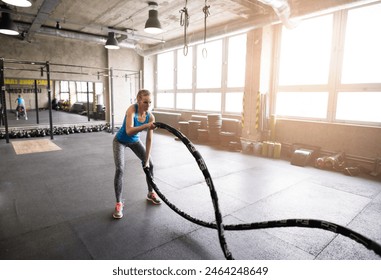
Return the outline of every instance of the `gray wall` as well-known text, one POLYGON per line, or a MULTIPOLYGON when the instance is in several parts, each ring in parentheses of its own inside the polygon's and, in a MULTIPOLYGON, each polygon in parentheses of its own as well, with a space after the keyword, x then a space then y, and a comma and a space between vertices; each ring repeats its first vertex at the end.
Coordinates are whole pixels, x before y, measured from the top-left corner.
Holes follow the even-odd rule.
MULTIPOLYGON (((70 39, 64 39, 57 37, 52 37, 36 35, 33 41, 29 43, 10 36, 0 35, 0 57, 10 60, 44 62, 48 61, 53 64, 77 65, 89 67, 104 68, 106 72, 103 74, 108 74, 107 68, 121 69, 118 71, 114 71, 114 108, 115 122, 121 122, 127 107, 130 104, 131 96, 137 92, 130 92, 131 90, 135 91, 137 87, 131 87, 130 80, 126 81, 125 75, 133 72, 138 73, 143 70, 143 59, 134 50, 130 49, 109 50, 105 49, 103 45, 90 42, 86 42, 70 39)), ((110 100, 110 89, 109 78, 96 74, 100 70, 74 67, 65 67, 50 65, 51 80, 87 81, 92 82, 103 82, 105 90, 104 97, 107 114, 107 121, 111 121, 110 100), (54 73, 54 71, 65 72, 76 72, 77 74, 54 73)), ((32 79, 46 79, 46 73, 41 78, 40 66, 34 66, 21 64, 17 64, 6 62, 5 78, 32 79), (24 70, 12 70, 9 68, 20 68, 24 70), (32 69, 37 71, 28 71, 25 69, 32 69)))
POLYGON ((118 50, 112 50, 108 52, 108 65, 113 68, 113 73, 114 113, 114 117, 115 123, 119 124, 122 123, 124 116, 128 106, 134 101, 138 90, 139 90, 139 70, 142 70, 143 66, 143 60, 134 50, 130 49, 124 49, 122 48, 118 50), (137 71, 136 75, 132 74, 137 71), (123 71, 128 70, 130 71, 123 71))

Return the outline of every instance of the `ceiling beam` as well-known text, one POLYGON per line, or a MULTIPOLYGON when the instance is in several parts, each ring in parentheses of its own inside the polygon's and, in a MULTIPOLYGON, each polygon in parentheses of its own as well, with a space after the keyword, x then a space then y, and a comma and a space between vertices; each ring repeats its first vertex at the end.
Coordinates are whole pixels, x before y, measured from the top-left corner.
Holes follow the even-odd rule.
POLYGON ((43 24, 48 20, 50 15, 55 9, 59 4, 62 0, 44 0, 36 16, 33 21, 24 38, 24 40, 30 41, 33 37, 35 33, 39 31, 43 24))
MULTIPOLYGON (((323 0, 319 1, 311 0, 294 0, 289 2, 294 4, 293 5, 292 17, 300 19, 308 18, 313 16, 321 15, 337 11, 342 9, 346 9, 368 4, 375 2, 379 2, 381 0, 338 0, 334 1, 330 0, 323 0), (310 5, 304 5, 307 1, 310 5)), ((274 12, 268 15, 263 14, 253 19, 247 20, 247 21, 227 23, 224 25, 213 27, 208 29, 208 39, 215 39, 231 35, 236 33, 245 32, 265 26, 280 23, 279 19, 274 12)), ((184 41, 182 37, 167 41, 163 44, 159 44, 145 49, 141 51, 141 56, 150 56, 164 51, 171 50, 182 47, 184 41)), ((202 42, 203 38, 202 32, 193 35, 192 44, 196 44, 202 42)), ((253 0, 244 0, 253 5, 253 0)), ((241 0, 235 0, 240 2, 241 0)))

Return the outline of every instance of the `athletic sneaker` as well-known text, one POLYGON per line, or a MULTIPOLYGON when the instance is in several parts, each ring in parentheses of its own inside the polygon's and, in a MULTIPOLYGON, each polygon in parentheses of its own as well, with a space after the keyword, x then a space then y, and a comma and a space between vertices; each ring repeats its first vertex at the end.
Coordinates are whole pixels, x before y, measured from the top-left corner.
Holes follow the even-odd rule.
POLYGON ((122 202, 118 202, 117 204, 116 202, 115 210, 113 214, 113 216, 115 219, 119 219, 123 217, 123 206, 124 206, 122 202))
POLYGON ((152 192, 151 192, 147 194, 147 200, 153 202, 151 203, 158 205, 156 204, 161 204, 161 202, 157 197, 156 193, 152 192))

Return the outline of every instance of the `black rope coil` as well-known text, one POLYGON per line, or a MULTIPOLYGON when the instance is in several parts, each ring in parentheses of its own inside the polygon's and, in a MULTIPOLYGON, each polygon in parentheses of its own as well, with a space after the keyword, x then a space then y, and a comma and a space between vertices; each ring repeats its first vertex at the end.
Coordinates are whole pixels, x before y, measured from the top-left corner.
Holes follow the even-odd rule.
POLYGON ((171 209, 184 218, 198 225, 209 228, 217 229, 220 245, 226 259, 234 259, 228 248, 224 234, 224 230, 234 231, 245 230, 249 230, 269 228, 286 227, 293 227, 316 228, 330 231, 348 237, 364 246, 368 249, 373 251, 381 257, 381 245, 361 234, 343 226, 323 220, 311 219, 290 219, 266 221, 243 224, 225 225, 223 223, 218 201, 218 197, 212 179, 205 162, 201 155, 192 143, 186 136, 176 129, 164 123, 155 122, 155 127, 165 129, 180 139, 194 157, 198 165, 204 176, 206 182, 209 188, 215 212, 216 223, 211 223, 197 219, 184 212, 171 203, 161 192, 155 183, 153 177, 151 176, 148 168, 144 168, 144 171, 148 180, 157 194, 171 209))

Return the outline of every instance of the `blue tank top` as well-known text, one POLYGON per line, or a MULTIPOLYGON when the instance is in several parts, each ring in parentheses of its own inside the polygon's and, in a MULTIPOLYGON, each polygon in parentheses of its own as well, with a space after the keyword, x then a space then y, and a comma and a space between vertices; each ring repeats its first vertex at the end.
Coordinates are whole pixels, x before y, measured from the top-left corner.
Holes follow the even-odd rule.
POLYGON ((23 98, 19 97, 18 96, 17 101, 18 106, 23 106, 24 105, 24 101, 23 98))
MULTIPOLYGON (((140 132, 133 135, 127 135, 126 130, 126 116, 125 115, 122 126, 116 135, 117 140, 122 143, 135 143, 139 141, 140 132)), ((147 112, 146 118, 143 122, 139 122, 138 117, 137 110, 138 112, 138 104, 135 104, 135 113, 133 119, 134 123, 134 127, 137 127, 145 124, 149 122, 150 116, 149 112, 147 112)))

